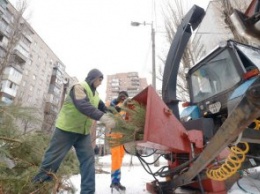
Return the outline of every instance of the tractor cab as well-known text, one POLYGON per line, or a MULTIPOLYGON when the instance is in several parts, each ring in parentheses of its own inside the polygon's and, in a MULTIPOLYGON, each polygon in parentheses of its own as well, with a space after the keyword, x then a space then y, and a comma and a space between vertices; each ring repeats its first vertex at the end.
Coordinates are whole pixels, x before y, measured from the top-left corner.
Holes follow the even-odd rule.
MULTIPOLYGON (((229 99, 237 88, 257 76, 258 76, 260 67, 260 49, 252 46, 246 45, 230 40, 221 44, 208 55, 200 61, 192 68, 188 71, 187 78, 190 95, 190 103, 197 106, 199 112, 198 117, 210 117, 210 115, 221 115, 227 117, 228 111, 233 108, 229 106, 232 99, 229 99)), ((243 96, 243 90, 238 95, 243 96)), ((240 88, 240 90, 245 89, 245 86, 240 88)), ((236 96, 236 98, 240 96, 236 96)))

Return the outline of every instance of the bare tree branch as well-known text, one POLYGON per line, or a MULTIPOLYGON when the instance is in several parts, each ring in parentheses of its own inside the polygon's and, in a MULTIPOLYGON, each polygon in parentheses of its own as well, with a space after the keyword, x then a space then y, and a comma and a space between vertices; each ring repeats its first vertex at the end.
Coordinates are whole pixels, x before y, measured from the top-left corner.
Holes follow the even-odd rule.
MULTIPOLYGON (((166 39, 169 43, 170 45, 175 35, 177 27, 181 24, 182 19, 184 16, 186 11, 184 8, 183 1, 179 0, 175 0, 173 1, 168 1, 166 5, 166 7, 163 11, 164 19, 165 19, 166 39)), ((177 80, 177 96, 180 100, 185 101, 189 100, 189 96, 186 84, 185 71, 186 68, 191 68, 194 63, 195 60, 193 54, 193 49, 191 44, 188 44, 188 45, 183 54, 183 56, 181 62, 177 80)), ((161 56, 161 60, 164 61, 164 65, 166 60, 164 60, 161 56)), ((163 67, 161 67, 159 72, 162 72, 163 67)), ((160 73, 161 75, 162 77, 162 73, 160 73)))
POLYGON ((2 76, 4 69, 9 66, 13 61, 14 63, 14 50, 17 45, 24 35, 22 34, 26 33, 26 29, 27 27, 24 20, 23 15, 27 8, 27 4, 26 1, 19 0, 17 4, 18 5, 17 10, 18 11, 14 11, 11 25, 11 30, 10 35, 8 39, 8 43, 6 47, 6 50, 4 56, 0 58, 0 76, 2 76))
MULTIPOLYGON (((193 44, 189 43, 188 44, 183 54, 178 75, 177 82, 177 97, 181 100, 185 101, 189 99, 189 97, 185 75, 185 69, 189 69, 195 64, 195 60, 205 54, 203 47, 203 45, 199 44, 200 38, 197 38, 193 44)), ((246 39, 239 35, 231 21, 230 16, 233 12, 234 8, 239 9, 244 11, 249 4, 244 0, 221 0, 212 2, 213 3, 218 13, 219 17, 219 22, 223 24, 223 30, 231 29, 230 30, 234 37, 234 40, 244 43, 249 43, 246 39)), ((172 1, 167 1, 163 10, 163 14, 165 21, 166 39, 170 45, 175 35, 177 27, 180 25, 181 21, 184 16, 186 11, 184 8, 184 1, 178 0, 174 0, 172 1)), ((162 80, 159 76, 163 77, 163 67, 159 68, 160 75, 156 78, 162 80)), ((160 57, 160 59, 164 65, 166 60, 165 57, 160 57)))

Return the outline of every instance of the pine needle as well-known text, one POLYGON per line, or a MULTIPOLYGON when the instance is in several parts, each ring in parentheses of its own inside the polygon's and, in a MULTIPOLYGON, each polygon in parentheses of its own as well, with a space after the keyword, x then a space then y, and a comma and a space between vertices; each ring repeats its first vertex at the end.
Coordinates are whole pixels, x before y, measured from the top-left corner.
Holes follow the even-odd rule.
POLYGON ((29 122, 32 123, 38 122, 38 119, 33 115, 37 115, 37 111, 33 108, 29 108, 14 106, 7 106, 0 103, 0 177, 0 194, 21 194, 36 193, 38 194, 55 193, 54 190, 70 190, 72 194, 74 189, 73 185, 68 185, 67 181, 71 175, 79 173, 78 167, 79 165, 75 154, 72 149, 67 155, 57 173, 53 174, 54 181, 41 184, 33 184, 32 179, 37 173, 42 160, 43 155, 50 141, 50 136, 41 132, 35 132, 24 134, 22 132, 17 126, 17 120, 24 119, 29 122))
POLYGON ((118 113, 113 115, 113 117, 116 121, 116 127, 111 130, 111 134, 107 135, 106 138, 109 143, 109 147, 114 147, 127 143, 140 140, 144 138, 143 137, 145 123, 146 107, 143 105, 137 102, 132 100, 130 105, 126 107, 121 107, 121 111, 123 111, 127 114, 125 119, 119 114, 118 113), (114 134, 119 134, 117 135, 112 135, 114 134))

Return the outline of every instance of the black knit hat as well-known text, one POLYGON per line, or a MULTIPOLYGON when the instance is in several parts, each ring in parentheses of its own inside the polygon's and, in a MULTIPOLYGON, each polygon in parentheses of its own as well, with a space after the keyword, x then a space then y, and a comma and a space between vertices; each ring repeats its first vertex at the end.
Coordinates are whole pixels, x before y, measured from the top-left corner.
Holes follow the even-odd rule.
POLYGON ((85 80, 89 85, 92 85, 94 81, 98 78, 103 78, 103 75, 101 71, 97 69, 93 69, 91 70, 90 70, 85 80))
POLYGON ((119 94, 119 96, 124 95, 124 96, 129 97, 129 96, 127 92, 128 91, 120 91, 119 94))

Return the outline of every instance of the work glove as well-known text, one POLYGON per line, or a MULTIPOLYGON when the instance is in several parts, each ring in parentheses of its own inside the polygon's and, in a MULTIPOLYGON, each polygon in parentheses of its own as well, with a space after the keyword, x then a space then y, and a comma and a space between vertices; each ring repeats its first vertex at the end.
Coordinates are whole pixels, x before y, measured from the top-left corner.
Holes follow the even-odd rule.
POLYGON ((131 99, 129 98, 128 98, 124 100, 123 105, 124 106, 126 106, 133 103, 131 99))
POLYGON ((119 112, 121 111, 121 108, 119 106, 115 106, 116 111, 119 112))
POLYGON ((105 124, 106 128, 114 128, 116 124, 115 120, 112 118, 112 116, 107 113, 103 114, 103 115, 100 119, 99 121, 104 124, 105 124))

